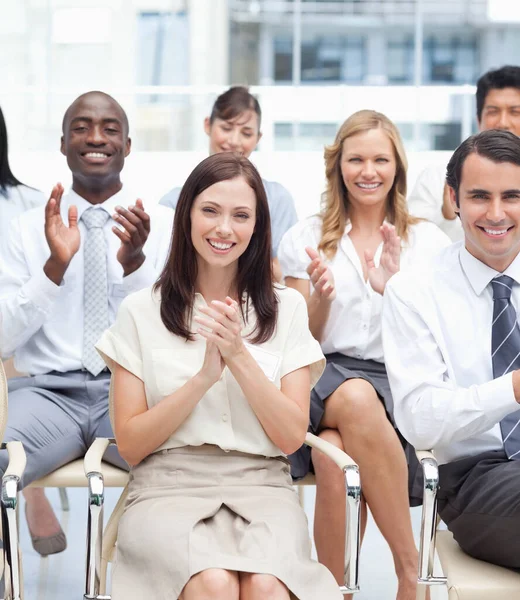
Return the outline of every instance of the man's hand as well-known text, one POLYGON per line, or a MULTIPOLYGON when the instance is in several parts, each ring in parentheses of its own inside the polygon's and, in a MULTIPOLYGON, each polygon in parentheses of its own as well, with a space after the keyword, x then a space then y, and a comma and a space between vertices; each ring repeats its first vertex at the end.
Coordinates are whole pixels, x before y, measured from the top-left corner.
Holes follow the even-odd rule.
POLYGON ((120 206, 116 207, 116 214, 113 215, 114 220, 124 228, 122 229, 116 226, 113 227, 113 231, 121 241, 121 246, 117 254, 117 259, 123 267, 124 277, 137 270, 143 263, 145 259, 143 248, 150 232, 150 217, 145 211, 142 201, 138 199, 135 206, 130 206, 128 210, 120 206))
POLYGON ((45 207, 45 235, 50 251, 50 256, 44 267, 44 271, 47 277, 57 285, 60 285, 64 275, 73 257, 79 249, 81 239, 78 224, 78 216, 77 207, 73 205, 68 208, 68 226, 64 224, 60 213, 61 201, 64 190, 63 186, 59 183, 53 187, 50 198, 45 207))
POLYGON ((368 271, 368 279, 373 290, 382 295, 387 282, 395 273, 399 271, 400 265, 401 239, 397 234, 394 226, 385 222, 381 227, 381 232, 383 239, 383 247, 379 267, 375 266, 373 254, 365 249, 365 259, 368 271))

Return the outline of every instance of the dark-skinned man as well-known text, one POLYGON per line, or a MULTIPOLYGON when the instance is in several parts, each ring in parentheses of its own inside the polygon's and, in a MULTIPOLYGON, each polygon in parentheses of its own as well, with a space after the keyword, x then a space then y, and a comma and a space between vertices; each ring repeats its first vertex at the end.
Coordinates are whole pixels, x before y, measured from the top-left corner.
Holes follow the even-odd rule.
MULTIPOLYGON (((170 240, 173 211, 157 206, 149 211, 123 187, 120 174, 131 148, 127 116, 121 106, 111 97, 101 92, 89 92, 76 99, 64 114, 61 148, 72 174, 72 188, 66 195, 61 184, 55 185, 46 206, 23 213, 12 225, 7 250, 0 265, 0 351, 3 357, 13 355, 16 369, 30 376, 9 380, 9 416, 4 441, 19 440, 23 442, 27 456, 24 486, 74 459, 82 457, 95 438, 112 435, 108 412, 108 392, 110 377, 93 346, 101 334, 114 320, 119 304, 127 294, 153 284, 163 266, 170 240)), ((59 552, 66 548, 65 536, 42 489, 31 488, 24 491, 28 524, 34 548, 43 555, 59 552)), ((127 467, 115 450, 105 458, 117 466, 127 467)), ((7 467, 4 457, 0 455, 0 473, 7 467)))

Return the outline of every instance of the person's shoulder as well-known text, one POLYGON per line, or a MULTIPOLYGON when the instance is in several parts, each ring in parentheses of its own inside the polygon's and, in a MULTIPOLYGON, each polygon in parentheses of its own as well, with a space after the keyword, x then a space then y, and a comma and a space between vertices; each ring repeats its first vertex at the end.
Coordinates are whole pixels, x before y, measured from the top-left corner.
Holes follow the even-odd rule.
POLYGON ((262 179, 267 194, 272 196, 276 198, 277 197, 288 196, 292 198, 290 193, 287 188, 280 183, 279 182, 262 179))
POLYGON ((440 182, 444 183, 446 176, 446 172, 447 160, 446 163, 440 162, 427 165, 419 174, 417 180, 423 183, 434 182, 440 182))
POLYGON ((168 207, 172 209, 175 209, 180 195, 181 187, 175 187, 164 195, 160 200, 159 204, 165 207, 168 207))
POLYGON ((441 293, 444 286, 450 286, 450 280, 453 276, 454 269, 460 268, 459 256, 462 242, 456 242, 439 249, 439 252, 428 262, 427 266, 423 265, 417 265, 411 268, 405 270, 401 270, 392 277, 387 284, 388 288, 400 296, 413 296, 417 298, 426 298, 441 293))
POLYGON ((444 242, 444 245, 449 245, 451 242, 450 238, 435 224, 427 220, 422 219, 417 222, 410 225, 410 232, 413 236, 415 240, 419 242, 433 239, 439 242, 444 242))
POLYGON ((286 235, 290 235, 294 239, 298 239, 303 238, 308 239, 310 238, 318 242, 321 236, 322 220, 319 215, 313 215, 297 222, 289 229, 286 235))
POLYGON ((21 185, 17 186, 23 201, 23 205, 28 209, 44 205, 47 199, 43 192, 37 189, 28 186, 23 184, 19 184, 21 185))
POLYGON ((156 291, 153 286, 150 286, 129 294, 121 301, 120 309, 128 312, 136 316, 144 317, 152 311, 154 312, 160 309, 160 292, 156 291))
POLYGON ((292 313, 299 304, 306 304, 305 299, 301 293, 294 289, 280 284, 275 284, 275 290, 278 300, 280 308, 283 312, 288 314, 292 313))

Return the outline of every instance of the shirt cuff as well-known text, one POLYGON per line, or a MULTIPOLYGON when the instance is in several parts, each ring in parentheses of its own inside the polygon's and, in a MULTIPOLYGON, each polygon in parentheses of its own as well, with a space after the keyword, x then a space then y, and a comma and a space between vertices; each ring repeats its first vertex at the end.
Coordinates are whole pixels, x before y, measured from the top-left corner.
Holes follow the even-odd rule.
POLYGON ((123 288, 126 293, 125 295, 152 286, 156 281, 158 277, 158 274, 150 259, 146 258, 142 265, 137 270, 123 278, 123 288))
POLYGON ((520 410, 520 405, 515 398, 512 379, 513 371, 507 374, 478 386, 478 393, 484 413, 492 417, 495 423, 499 422, 503 418, 507 415, 517 410, 520 410))
POLYGON ((60 296, 62 286, 58 286, 48 278, 42 270, 42 271, 34 276, 22 286, 21 293, 34 305, 44 313, 48 313, 51 311, 56 300, 60 296))

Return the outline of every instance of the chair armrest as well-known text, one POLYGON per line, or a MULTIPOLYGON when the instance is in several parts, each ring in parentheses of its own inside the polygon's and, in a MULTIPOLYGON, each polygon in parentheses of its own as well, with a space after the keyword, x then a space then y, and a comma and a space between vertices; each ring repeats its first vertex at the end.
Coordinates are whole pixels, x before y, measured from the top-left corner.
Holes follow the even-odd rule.
POLYGON ((349 455, 332 444, 310 433, 306 434, 305 444, 322 452, 334 462, 339 468, 343 470, 347 467, 357 467, 357 464, 353 461, 349 455))
POLYGON ((108 438, 96 438, 95 440, 86 453, 84 459, 84 470, 87 477, 91 473, 102 473, 101 466, 102 459, 106 450, 111 443, 115 443, 115 440, 108 438))
POLYGON ((359 591, 359 555, 361 538, 360 531, 361 483, 358 466, 349 455, 332 444, 310 433, 306 434, 305 444, 324 453, 329 458, 340 468, 344 475, 346 494, 346 522, 345 555, 344 585, 340 586, 340 592, 344 594, 353 593, 359 591))
POLYGON ((420 464, 423 459, 428 458, 432 459, 436 462, 435 456, 434 456, 433 452, 432 452, 428 450, 416 450, 415 452, 417 458, 420 464))
POLYGON ((2 448, 7 449, 9 460, 8 466, 3 477, 14 476, 21 480, 26 466, 26 455, 22 443, 19 441, 12 441, 2 445, 2 448))

